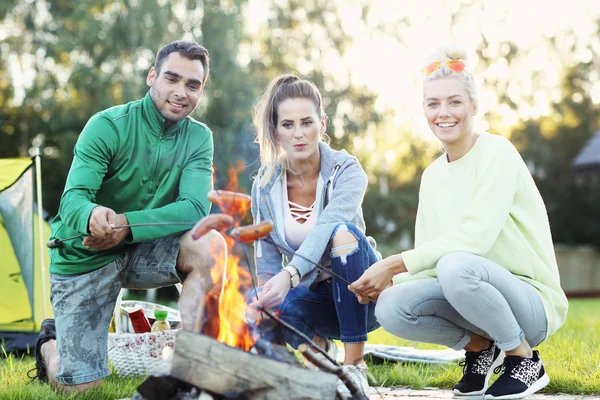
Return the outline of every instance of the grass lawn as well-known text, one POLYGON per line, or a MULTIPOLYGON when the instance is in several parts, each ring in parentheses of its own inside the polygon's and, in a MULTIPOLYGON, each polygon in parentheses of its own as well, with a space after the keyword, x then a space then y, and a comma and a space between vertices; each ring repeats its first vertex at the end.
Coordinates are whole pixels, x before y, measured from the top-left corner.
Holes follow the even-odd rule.
MULTIPOLYGON (((544 389, 543 393, 600 394, 600 298, 591 300, 571 300, 569 314, 566 324, 546 342, 539 347, 540 354, 551 380, 550 384, 544 389)), ((382 365, 372 365, 369 370, 377 385, 383 386, 407 385, 414 388, 435 387, 450 389, 461 377, 461 367, 453 365, 401 364, 390 363, 382 365)), ((29 384, 25 373, 34 366, 34 359, 30 357, 17 358, 9 357, 0 360, 0 400, 63 399, 72 397, 58 395, 46 385, 29 384)), ((102 387, 76 397, 90 400, 105 399, 109 400, 130 397, 143 379, 121 379, 111 375, 102 387)), ((369 342, 419 348, 441 349, 443 347, 402 340, 394 337, 381 329, 370 334, 369 342)))

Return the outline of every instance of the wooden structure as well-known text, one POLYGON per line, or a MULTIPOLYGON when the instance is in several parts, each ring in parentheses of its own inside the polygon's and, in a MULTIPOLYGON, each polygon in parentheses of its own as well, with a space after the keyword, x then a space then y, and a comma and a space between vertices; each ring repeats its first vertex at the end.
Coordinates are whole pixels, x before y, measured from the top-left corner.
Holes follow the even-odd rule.
POLYGON ((600 129, 592 137, 582 149, 573 161, 572 164, 576 171, 584 173, 587 172, 600 172, 600 129))
POLYGON ((263 399, 335 399, 338 377, 332 374, 300 367, 246 352, 240 349, 230 347, 210 337, 182 330, 178 334, 170 373, 172 377, 212 393, 222 395, 228 398, 263 399))

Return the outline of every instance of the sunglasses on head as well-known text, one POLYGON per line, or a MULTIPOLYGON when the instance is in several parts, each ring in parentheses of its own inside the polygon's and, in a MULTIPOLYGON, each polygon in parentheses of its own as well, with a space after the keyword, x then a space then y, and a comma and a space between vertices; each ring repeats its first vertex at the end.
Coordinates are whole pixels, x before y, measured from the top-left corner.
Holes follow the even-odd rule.
POLYGON ((463 72, 466 66, 465 62, 461 60, 451 60, 446 62, 433 62, 427 65, 422 71, 425 76, 429 76, 434 72, 441 66, 445 66, 454 72, 458 73, 463 72))

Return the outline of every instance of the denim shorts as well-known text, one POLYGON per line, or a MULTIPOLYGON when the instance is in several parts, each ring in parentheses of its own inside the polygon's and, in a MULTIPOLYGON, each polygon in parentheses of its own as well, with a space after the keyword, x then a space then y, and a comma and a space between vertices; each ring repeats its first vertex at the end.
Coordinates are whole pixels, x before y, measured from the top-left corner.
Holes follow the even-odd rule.
POLYGON ((104 378, 110 374, 108 363, 108 330, 118 296, 121 288, 146 289, 175 285, 185 278, 177 273, 176 265, 182 234, 167 237, 129 246, 119 258, 99 269, 79 275, 50 274, 51 300, 56 322, 58 351, 60 358, 60 366, 56 378, 59 383, 65 385, 83 384, 104 378))

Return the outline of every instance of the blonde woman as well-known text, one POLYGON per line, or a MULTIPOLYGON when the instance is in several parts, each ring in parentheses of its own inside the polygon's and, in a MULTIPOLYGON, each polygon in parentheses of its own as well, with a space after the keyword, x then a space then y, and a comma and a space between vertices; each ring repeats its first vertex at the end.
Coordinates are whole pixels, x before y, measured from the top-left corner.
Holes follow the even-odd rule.
POLYGON ((503 137, 473 130, 473 118, 479 109, 473 74, 464 51, 454 45, 434 51, 424 68, 423 97, 424 114, 432 131, 446 151, 426 169, 422 177, 415 233, 415 249, 391 256, 373 265, 351 288, 362 302, 378 297, 376 317, 385 329, 402 338, 443 345, 467 351, 463 377, 453 388, 454 394, 460 396, 485 395, 485 399, 515 399, 525 397, 545 387, 549 381, 538 352, 532 349, 555 332, 565 321, 568 304, 561 287, 545 205, 521 156, 511 143, 503 137), (488 389, 488 382, 496 367, 503 364, 501 376, 488 389), (397 273, 399 283, 382 292, 397 273))

